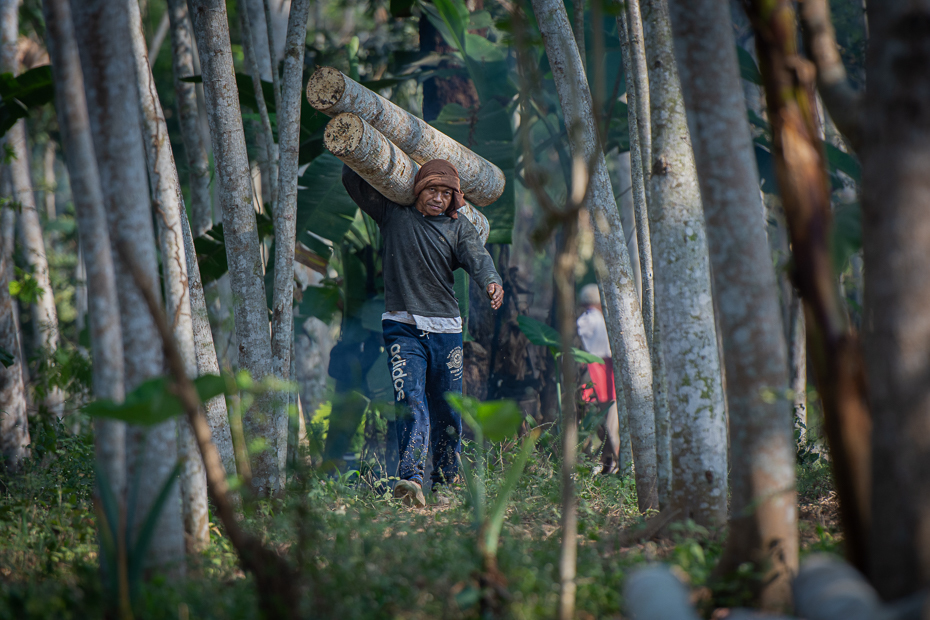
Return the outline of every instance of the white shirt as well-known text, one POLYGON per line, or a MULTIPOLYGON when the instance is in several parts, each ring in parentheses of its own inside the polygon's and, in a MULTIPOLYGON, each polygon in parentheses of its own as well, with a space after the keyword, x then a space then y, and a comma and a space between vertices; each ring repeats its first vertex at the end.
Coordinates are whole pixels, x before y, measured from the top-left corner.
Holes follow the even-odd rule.
POLYGON ((425 317, 417 315, 413 315, 405 311, 393 311, 382 313, 382 320, 389 320, 410 325, 414 325, 422 331, 433 333, 462 333, 462 321, 461 317, 425 317))
POLYGON ((606 323, 603 314, 596 308, 588 308, 585 312, 580 315, 577 320, 577 328, 584 350, 590 353, 598 356, 606 360, 612 357, 606 328, 606 323))

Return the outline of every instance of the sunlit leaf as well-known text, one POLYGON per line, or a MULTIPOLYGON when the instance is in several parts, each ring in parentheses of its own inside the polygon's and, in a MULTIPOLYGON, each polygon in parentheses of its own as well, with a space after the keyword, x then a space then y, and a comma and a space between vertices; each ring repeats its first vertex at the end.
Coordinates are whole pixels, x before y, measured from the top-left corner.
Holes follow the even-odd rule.
POLYGON ((54 87, 50 65, 44 65, 25 71, 15 78, 12 73, 6 73, 0 74, 0 124, 0 136, 4 135, 19 119, 28 117, 30 111, 53 101, 54 95, 54 87))
POLYGON ((517 317, 518 324, 520 329, 530 342, 535 345, 549 347, 558 350, 561 348, 561 338, 559 332, 550 326, 528 316, 522 315, 517 317))

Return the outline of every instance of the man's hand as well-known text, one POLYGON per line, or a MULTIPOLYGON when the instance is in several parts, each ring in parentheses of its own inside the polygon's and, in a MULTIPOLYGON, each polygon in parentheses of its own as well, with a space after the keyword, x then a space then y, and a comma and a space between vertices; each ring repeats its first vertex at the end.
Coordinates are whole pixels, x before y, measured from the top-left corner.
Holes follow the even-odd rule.
POLYGON ((502 286, 496 283, 492 283, 488 285, 487 290, 488 295, 491 300, 491 305, 494 310, 498 310, 502 304, 504 293, 502 286))

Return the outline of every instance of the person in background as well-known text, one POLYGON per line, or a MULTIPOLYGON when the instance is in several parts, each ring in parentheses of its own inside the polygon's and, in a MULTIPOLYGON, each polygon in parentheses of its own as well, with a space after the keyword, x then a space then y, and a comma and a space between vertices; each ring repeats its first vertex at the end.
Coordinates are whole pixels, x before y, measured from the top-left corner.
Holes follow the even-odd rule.
POLYGON ((602 455, 603 475, 620 472, 619 453, 619 421, 615 390, 612 358, 605 321, 602 311, 600 293, 597 284, 587 284, 580 290, 580 299, 581 313, 577 320, 577 330, 584 350, 603 359, 603 364, 591 363, 586 366, 592 387, 585 389, 582 396, 586 402, 599 403, 602 407, 611 403, 604 422, 604 444, 602 455))

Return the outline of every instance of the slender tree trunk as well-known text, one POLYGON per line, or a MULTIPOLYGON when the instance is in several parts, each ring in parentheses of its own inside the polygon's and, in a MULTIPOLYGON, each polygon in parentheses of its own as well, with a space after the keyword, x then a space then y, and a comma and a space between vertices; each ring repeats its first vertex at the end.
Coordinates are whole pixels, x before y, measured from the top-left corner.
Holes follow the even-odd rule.
POLYGON ((799 439, 803 442, 808 438, 807 395, 807 375, 806 334, 803 305, 800 298, 792 287, 788 344, 789 348, 789 377, 792 396, 793 419, 799 430, 799 439))
MULTIPOLYGON (((263 0, 264 18, 267 35, 267 44, 269 52, 269 60, 271 77, 273 85, 275 105, 275 109, 279 112, 282 108, 282 89, 277 68, 277 58, 274 33, 274 25, 271 11, 270 0, 263 0)), ((301 47, 303 49, 306 37, 306 20, 304 20, 301 47)), ((288 47, 286 41, 285 46, 285 55, 286 57, 288 47)), ((301 68, 303 65, 303 57, 301 56, 300 62, 301 68)), ((290 9, 290 13, 293 14, 293 3, 290 9)), ((288 26, 290 26, 290 15, 288 18, 288 26)), ((302 70, 301 72, 301 82, 302 80, 302 70)))
POLYGON ((715 327, 704 220, 683 102, 673 52, 666 0, 647 0, 642 3, 645 47, 649 66, 650 112, 652 127, 652 152, 649 214, 656 283, 656 316, 662 337, 663 356, 667 366, 671 418, 672 490, 671 505, 679 511, 678 518, 690 518, 703 525, 723 525, 727 512, 727 468, 726 423, 715 327))
POLYGON ((56 141, 48 139, 45 144, 43 162, 43 188, 42 192, 46 218, 50 221, 55 220, 57 216, 56 207, 56 193, 57 185, 55 169, 56 155, 56 141))
POLYGON ((865 353, 874 423, 872 438, 873 452, 869 575, 880 595, 886 600, 908 595, 930 584, 930 452, 926 441, 930 419, 930 329, 926 319, 930 293, 925 267, 930 245, 930 222, 926 217, 930 199, 930 103, 925 95, 930 84, 930 5, 926 2, 890 2, 869 4, 869 25, 872 34, 867 62, 869 85, 865 95, 862 159, 863 169, 863 242, 865 270, 865 353))
POLYGON ((595 226, 596 269, 599 285, 604 297, 604 309, 611 349, 614 355, 616 384, 621 386, 629 415, 639 507, 641 511, 658 506, 655 461, 654 402, 652 391, 652 371, 639 303, 618 211, 598 138, 591 98, 578 50, 570 36, 571 31, 564 5, 554 0, 534 0, 533 8, 540 27, 569 134, 569 143, 576 162, 591 172, 584 185, 590 184, 585 200, 595 226))
MULTIPOLYGON (((137 0, 126 0, 130 21, 130 32, 136 69, 137 86, 145 151, 160 249, 166 306, 176 343, 184 359, 189 377, 197 377, 197 368, 188 281, 187 262, 182 230, 182 213, 186 213, 164 116, 146 54, 143 28, 137 0)), ((199 550, 209 544, 209 526, 206 479, 198 448, 188 421, 181 419, 179 423, 178 449, 184 463, 180 476, 182 505, 186 538, 192 550, 199 550)))
MULTIPOLYGON (((238 301, 235 307, 235 320, 240 368, 249 371, 254 379, 262 379, 272 373, 271 343, 261 260, 246 148, 234 74, 225 3, 220 0, 190 0, 191 15, 204 77, 204 89, 209 117, 215 164, 216 179, 219 185, 227 257, 233 294, 238 301)), ((261 396, 243 417, 243 426, 248 441, 261 438, 268 442, 269 448, 253 456, 251 465, 253 490, 262 495, 276 494, 280 488, 278 460, 276 425, 269 398, 261 396)))
MULTIPOLYGON (((301 100, 303 93, 302 82, 304 53, 310 0, 292 0, 290 11, 284 61, 284 81, 281 105, 278 109, 280 152, 280 174, 277 192, 278 200, 273 213, 275 233, 274 286, 272 316, 272 361, 276 377, 286 381, 291 379, 293 341, 294 259, 296 238, 297 182, 301 100)), ((275 421, 281 425, 278 429, 280 445, 287 445, 288 416, 286 395, 279 394, 275 421)), ((278 451, 279 467, 283 470, 286 451, 278 451)))
MULTIPOLYGON (((56 110, 63 149, 66 158, 80 239, 81 259, 84 266, 87 295, 87 305, 93 367, 93 391, 95 397, 120 402, 124 397, 124 368, 119 306, 106 214, 85 97, 83 75, 68 0, 46 0, 43 5, 55 86, 56 110)), ((117 497, 122 497, 125 491, 125 424, 117 421, 96 420, 94 436, 97 463, 105 474, 117 497)))
MULTIPOLYGON (((153 284, 159 279, 141 128, 128 10, 125 3, 106 0, 87 0, 74 6, 73 18, 82 64, 89 116, 112 244, 123 244, 134 249, 135 257, 153 284)), ((154 533, 147 564, 177 577, 184 574, 184 538, 178 485, 167 477, 178 461, 177 422, 173 420, 147 429, 132 426, 127 429, 126 457, 130 480, 139 486, 129 490, 129 497, 136 497, 135 522, 128 525, 137 531, 161 490, 168 484, 170 491, 154 533)), ((163 358, 159 336, 144 299, 123 262, 116 260, 115 264, 122 333, 126 391, 132 390, 144 381, 163 373, 163 358)))
POLYGON ((182 140, 188 164, 191 201, 191 227, 195 237, 200 236, 213 226, 212 208, 209 184, 210 180, 209 161, 199 128, 199 118, 195 84, 181 81, 180 79, 194 75, 193 50, 188 19, 188 8, 185 0, 168 0, 168 14, 170 18, 171 28, 173 72, 182 140))
POLYGON ((165 39, 169 33, 170 21, 168 11, 166 11, 161 18, 155 32, 152 37, 146 56, 148 59, 150 67, 154 66, 165 39))
POLYGON ((765 398, 767 392, 783 393, 788 387, 788 357, 780 311, 776 278, 765 234, 765 221, 751 134, 748 126, 728 6, 714 0, 669 0, 678 66, 701 189, 726 370, 726 392, 729 416, 731 515, 726 551, 718 570, 726 573, 750 561, 760 573, 759 596, 762 607, 775 611, 791 605, 791 580, 798 570, 798 544, 795 483, 795 450, 789 400, 782 398, 765 398))

